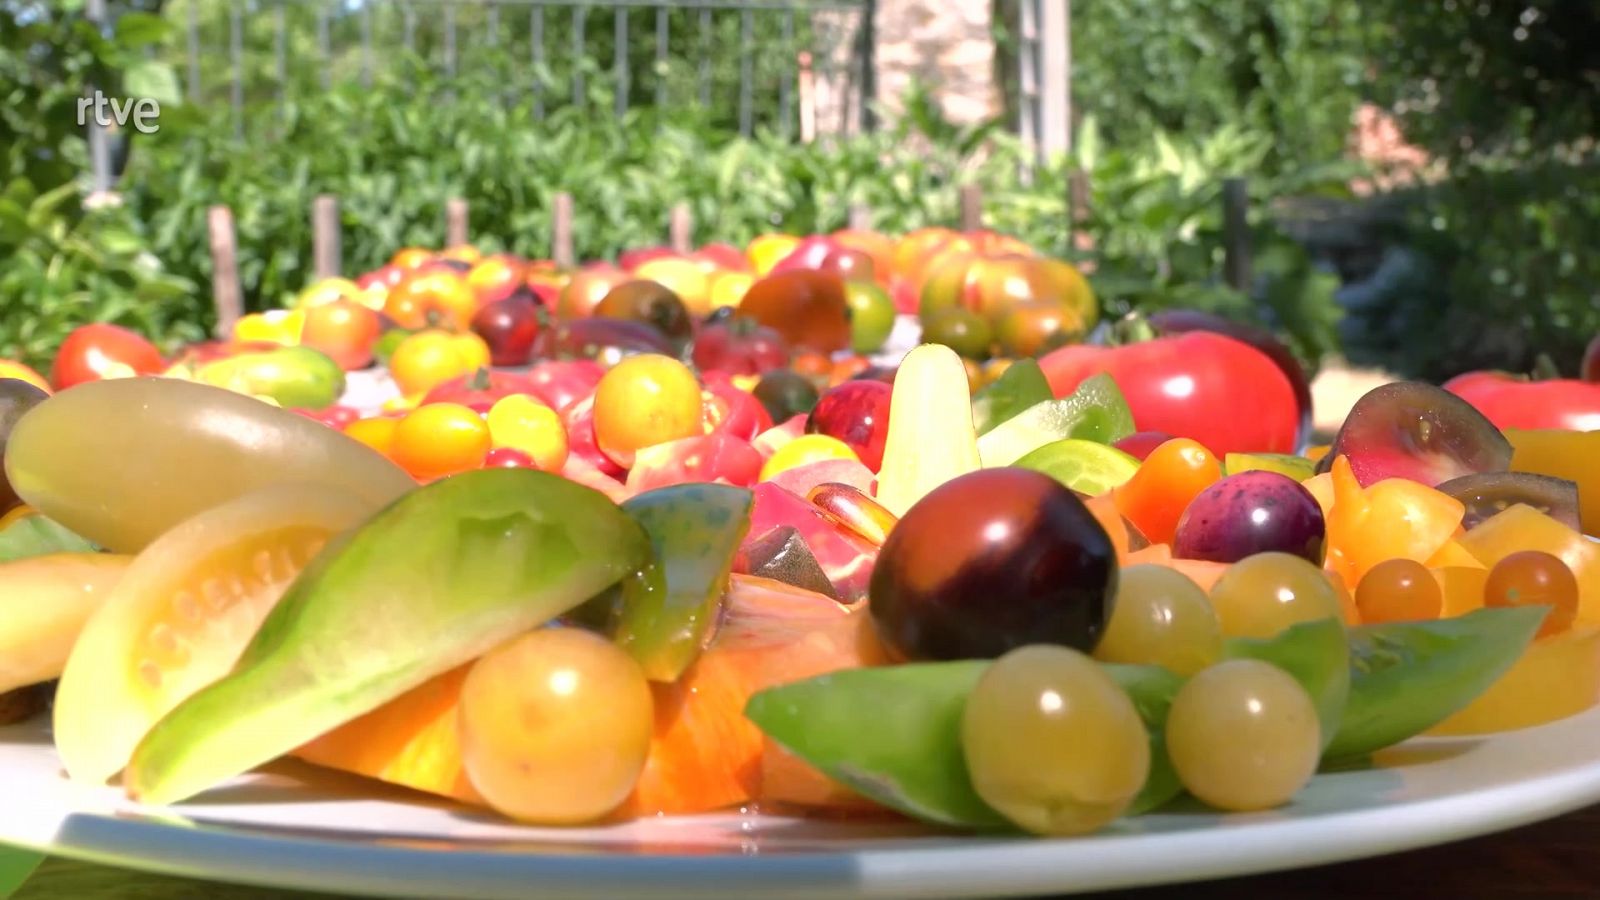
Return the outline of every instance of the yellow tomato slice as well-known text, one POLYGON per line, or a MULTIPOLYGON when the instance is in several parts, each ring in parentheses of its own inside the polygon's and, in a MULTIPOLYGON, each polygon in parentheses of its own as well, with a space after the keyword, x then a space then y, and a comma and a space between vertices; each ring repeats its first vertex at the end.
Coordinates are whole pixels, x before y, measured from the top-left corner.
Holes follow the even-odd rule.
POLYGON ((1451 736, 1484 734, 1529 727, 1561 719, 1581 712, 1600 702, 1600 626, 1578 626, 1569 631, 1533 642, 1514 666, 1471 704, 1427 733, 1432 735, 1451 736))

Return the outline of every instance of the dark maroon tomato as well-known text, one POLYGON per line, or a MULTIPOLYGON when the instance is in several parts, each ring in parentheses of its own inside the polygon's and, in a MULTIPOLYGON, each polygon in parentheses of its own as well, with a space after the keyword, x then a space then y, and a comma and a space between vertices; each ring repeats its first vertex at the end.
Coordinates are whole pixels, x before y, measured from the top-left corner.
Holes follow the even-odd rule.
POLYGON ((1590 342, 1587 347, 1580 366, 1580 380, 1592 383, 1600 383, 1600 335, 1596 335, 1590 342))
POLYGON ((1019 646, 1036 643, 1062 644, 1088 653, 1098 642, 1109 616, 1119 576, 1114 549, 1104 529, 1079 498, 1050 476, 1018 468, 994 468, 971 473, 943 484, 911 507, 895 526, 881 550, 870 581, 870 609, 878 635, 893 656, 906 660, 946 660, 997 657, 1019 646))
POLYGON ((787 343, 779 332, 752 319, 727 318, 707 325, 695 338, 692 351, 692 362, 702 372, 718 371, 731 375, 758 375, 788 365, 791 356, 787 343))
POLYGON ((1149 314, 1148 320, 1158 334, 1176 334, 1197 331, 1205 331, 1236 339, 1253 347, 1269 357, 1285 375, 1291 385, 1301 418, 1298 438, 1303 441, 1310 436, 1313 417, 1312 398, 1309 381, 1304 369, 1286 345, 1270 332, 1258 327, 1230 320, 1214 314, 1189 309, 1167 309, 1149 314))
POLYGON ((1263 552, 1281 552, 1296 555, 1320 566, 1326 528, 1321 508, 1311 493, 1293 479, 1273 471, 1252 470, 1225 477, 1198 494, 1179 519, 1173 546, 1174 557, 1229 563, 1263 552))
POLYGON ((627 356, 644 353, 656 353, 676 357, 677 351, 668 338, 652 326, 640 322, 599 317, 588 317, 563 320, 540 332, 533 346, 533 358, 559 360, 584 359, 596 360, 609 367, 627 356))
POLYGON ((492 365, 510 367, 527 365, 531 359, 535 341, 540 331, 544 313, 542 305, 531 291, 519 288, 506 297, 482 306, 471 320, 471 330, 484 339, 489 348, 492 365))
POLYGON ((1114 443, 1114 447, 1133 456, 1141 461, 1145 460, 1158 446, 1174 438, 1165 432, 1151 431, 1141 431, 1130 435, 1114 443))
MULTIPOLYGON (((9 435, 16 422, 27 412, 50 396, 38 387, 20 379, 0 378, 0 464, 4 461, 4 452, 9 435)), ((4 466, 0 465, 0 516, 16 506, 21 502, 5 476, 4 466)))
POLYGON ((872 364, 853 376, 850 380, 867 380, 883 382, 892 386, 898 370, 898 366, 872 364))
POLYGON ((614 286, 593 309, 593 316, 641 322, 651 326, 669 339, 680 344, 693 337, 694 325, 687 308, 675 292, 657 282, 645 279, 637 279, 614 286))
POLYGON ((874 472, 880 470, 887 433, 892 388, 888 383, 874 380, 850 380, 842 383, 823 393, 810 413, 806 427, 807 432, 824 434, 842 441, 854 450, 861 462, 874 472))
POLYGON ((1462 502, 1466 508, 1461 527, 1469 530, 1513 505, 1527 505, 1561 522, 1576 531, 1581 531, 1578 484, 1561 478, 1522 472, 1493 472, 1461 476, 1439 484, 1436 489, 1462 502))

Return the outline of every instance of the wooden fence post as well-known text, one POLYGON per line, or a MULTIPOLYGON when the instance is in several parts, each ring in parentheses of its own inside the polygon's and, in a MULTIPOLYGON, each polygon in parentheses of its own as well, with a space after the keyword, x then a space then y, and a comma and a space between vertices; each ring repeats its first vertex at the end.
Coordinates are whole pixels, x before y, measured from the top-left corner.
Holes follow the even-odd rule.
POLYGON ((446 244, 450 247, 456 247, 465 246, 468 242, 468 203, 462 198, 452 198, 447 201, 446 210, 446 244))
POLYGON ((1238 291, 1248 292, 1251 284, 1250 236, 1248 218, 1248 193, 1246 180, 1241 177, 1231 177, 1224 180, 1222 191, 1223 215, 1224 277, 1227 283, 1238 291))
POLYGON ((866 204, 852 204, 849 208, 847 221, 849 229, 859 231, 869 231, 872 227, 872 211, 866 204))
POLYGON ((573 197, 567 192, 558 192, 553 196, 552 213, 552 258, 560 267, 572 267, 575 263, 575 257, 572 228, 573 210, 573 197))
POLYGON ((982 187, 970 184, 961 186, 960 193, 960 222, 962 231, 974 231, 983 228, 983 208, 982 187))
POLYGON ((1084 228, 1090 216, 1090 186, 1087 173, 1080 169, 1072 168, 1068 174, 1069 250, 1088 251, 1093 249, 1093 237, 1084 228))
POLYGON ((337 197, 323 193, 314 199, 312 214, 313 238, 313 263, 315 275, 319 280, 339 276, 342 268, 341 255, 341 239, 337 197))
POLYGON ((233 216, 228 206, 210 206, 207 217, 210 249, 213 263, 213 299, 217 322, 217 337, 225 338, 232 334, 234 326, 243 315, 243 307, 237 262, 237 250, 233 216))
POLYGON ((691 210, 689 204, 681 202, 676 204, 671 208, 669 222, 669 244, 673 251, 679 254, 687 254, 692 252, 692 235, 693 227, 691 210))

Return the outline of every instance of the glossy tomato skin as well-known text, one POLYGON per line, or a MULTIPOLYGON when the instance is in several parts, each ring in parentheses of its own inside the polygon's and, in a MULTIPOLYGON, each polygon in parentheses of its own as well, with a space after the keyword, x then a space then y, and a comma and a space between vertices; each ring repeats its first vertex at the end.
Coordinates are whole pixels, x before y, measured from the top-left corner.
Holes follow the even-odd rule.
POLYGON ((1101 371, 1110 374, 1126 398, 1139 431, 1158 431, 1198 441, 1219 458, 1231 452, 1294 453, 1300 417, 1292 385, 1272 359, 1247 344, 1218 334, 1197 331, 1114 348, 1072 344, 1046 354, 1039 362, 1056 397, 1067 395, 1085 379, 1101 371))
POLYGON ((627 475, 627 489, 635 493, 678 484, 724 482, 743 488, 756 484, 762 462, 761 454, 748 442, 722 430, 707 435, 686 438, 645 448, 638 452, 634 465, 627 475))
POLYGON ((1479 371, 1458 376, 1444 384, 1445 389, 1461 397, 1477 409, 1497 427, 1502 429, 1600 431, 1600 385, 1574 379, 1531 381, 1501 372, 1479 371))
POLYGON ((449 380, 435 387, 425 395, 423 403, 457 403, 480 413, 487 413, 499 399, 508 396, 534 392, 533 387, 525 376, 482 368, 472 373, 449 380))
POLYGON ((788 364, 791 356, 787 343, 779 332, 754 320, 726 318, 704 326, 695 338, 692 349, 692 361, 702 373, 718 371, 731 375, 759 375, 788 364))
POLYGON ((1289 379, 1301 412, 1301 439, 1310 438, 1314 412, 1309 380, 1304 369, 1286 345, 1270 332, 1264 329, 1197 310, 1181 309, 1170 309, 1155 312, 1149 316, 1149 321, 1159 334, 1177 334, 1195 331, 1207 331, 1234 338, 1250 345, 1270 357, 1289 379))
POLYGON ((753 395, 735 386, 724 373, 712 371, 703 374, 702 379, 706 389, 727 406, 721 421, 715 423, 713 430, 725 432, 742 440, 749 441, 773 426, 771 415, 753 395))
POLYGON ((605 367, 592 360, 572 360, 568 361, 548 361, 537 363, 527 372, 526 379, 534 394, 550 407, 563 414, 578 403, 593 394, 605 372, 605 367))
POLYGON ((57 391, 85 382, 100 380, 109 377, 157 374, 165 367, 160 353, 150 341, 127 328, 107 323, 93 323, 76 328, 62 344, 54 359, 50 380, 57 391))

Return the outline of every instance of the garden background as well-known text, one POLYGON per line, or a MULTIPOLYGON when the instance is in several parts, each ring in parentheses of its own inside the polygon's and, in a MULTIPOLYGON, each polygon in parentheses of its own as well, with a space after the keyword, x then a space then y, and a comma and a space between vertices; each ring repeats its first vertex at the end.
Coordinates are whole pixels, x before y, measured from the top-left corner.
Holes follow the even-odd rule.
MULTIPOLYGON (((1016 64, 1031 26, 1019 0, 994 0, 979 17, 992 38, 994 101, 975 118, 950 66, 917 64, 890 78, 881 56, 855 77, 893 102, 808 141, 793 81, 799 51, 813 49, 821 72, 860 36, 821 35, 848 13, 801 4, 678 4, 673 8, 597 6, 586 30, 568 2, 536 20, 516 5, 424 3, 408 18, 373 4, 182 0, 119 2, 104 28, 90 21, 83 0, 0 0, 0 356, 42 362, 76 323, 115 320, 167 342, 201 339, 212 323, 206 208, 221 203, 235 211, 242 288, 248 309, 277 307, 310 281, 312 198, 339 196, 345 271, 370 270, 404 244, 441 245, 447 198, 468 200, 474 244, 547 257, 553 194, 574 194, 576 253, 592 259, 662 242, 673 203, 692 204, 696 240, 741 243, 764 231, 817 232, 843 227, 852 204, 871 207, 874 227, 889 232, 956 221, 961 186, 982 187, 987 225, 1086 264, 1107 312, 1182 304, 1270 322, 1312 363, 1329 356, 1434 380, 1481 366, 1527 371, 1542 353, 1569 373, 1600 322, 1600 44, 1600 5, 1559 0, 1371 0, 1357 5, 1337 0, 1078 0, 1072 6, 1071 153, 1041 161, 1018 133, 1031 96, 1016 64), (91 195, 89 148, 75 105, 90 84, 115 97, 154 97, 162 103, 159 133, 115 135, 113 203, 91 195), (1223 279, 1221 188, 1226 177, 1248 178, 1254 280, 1240 292, 1223 279), (1072 241, 1068 174, 1085 173, 1090 192, 1072 241), (458 36, 445 39, 438 25, 446 9, 458 36)), ((881 29, 886 9, 868 3, 866 21, 881 29)))

